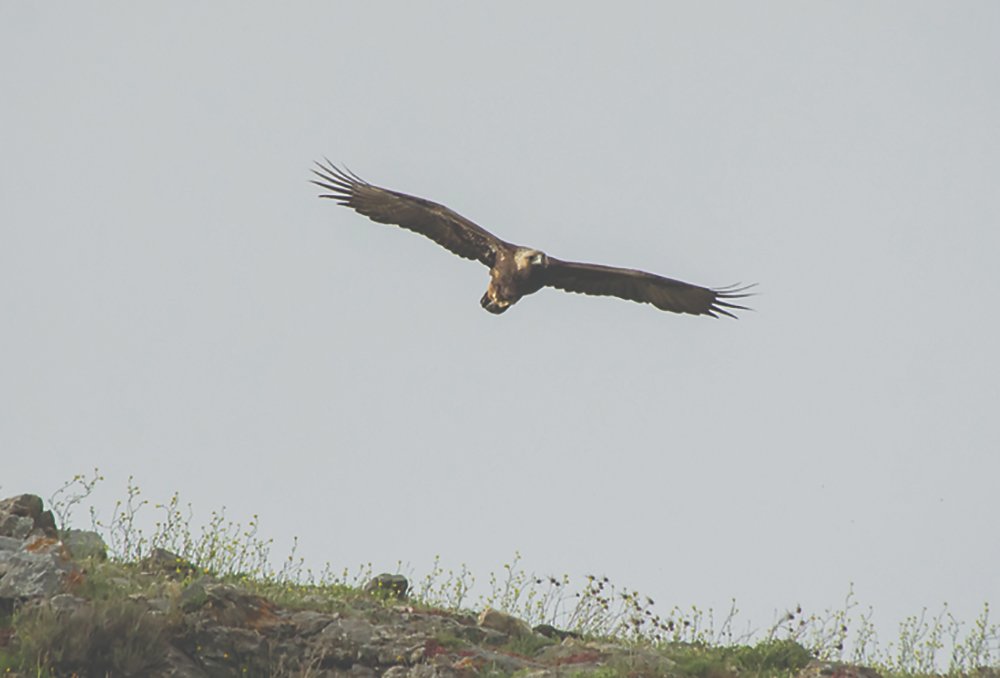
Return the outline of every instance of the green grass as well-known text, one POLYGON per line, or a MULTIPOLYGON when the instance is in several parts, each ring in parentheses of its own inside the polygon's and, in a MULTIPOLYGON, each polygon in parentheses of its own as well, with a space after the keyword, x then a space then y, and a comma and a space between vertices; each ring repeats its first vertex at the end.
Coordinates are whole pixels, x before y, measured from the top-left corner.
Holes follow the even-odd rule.
POLYGON ((526 657, 533 657, 541 650, 546 647, 556 644, 556 641, 537 634, 533 634, 525 636, 513 638, 499 649, 505 652, 526 657))
POLYGON ((144 606, 127 598, 108 598, 71 612, 59 613, 48 607, 38 607, 23 613, 16 623, 20 654, 38 664, 51 667, 59 674, 79 673, 83 675, 139 675, 159 662, 165 653, 169 622, 166 618, 147 614, 144 606))
MULTIPOLYGON (((532 625, 548 624, 583 636, 634 648, 630 661, 587 671, 588 678, 662 673, 661 668, 649 669, 650 651, 674 661, 672 674, 697 678, 722 678, 735 675, 769 677, 793 675, 813 658, 867 665, 891 676, 974 675, 982 668, 1000 666, 1000 629, 991 619, 988 605, 971 624, 956 620, 947 608, 935 616, 924 611, 900 623, 899 637, 882 644, 875 634, 871 610, 860 607, 850 588, 842 607, 811 614, 797 608, 763 631, 739 630, 737 604, 722 612, 676 607, 661 613, 653 600, 635 590, 618 586, 606 577, 537 577, 524 568, 517 552, 511 562, 486 578, 485 592, 473 597, 477 579, 467 568, 445 569, 437 558, 425 577, 408 576, 412 587, 409 605, 417 609, 463 612, 491 607, 516 616, 532 625)), ((192 507, 182 505, 177 494, 160 504, 147 500, 130 477, 125 498, 117 503, 106 521, 90 508, 91 526, 103 535, 110 549, 107 562, 87 561, 87 575, 76 593, 96 603, 71 624, 90 639, 88 648, 111 673, 135 672, 162 650, 162 639, 172 623, 170 613, 153 623, 141 620, 134 598, 178 600, 183 587, 206 572, 284 607, 329 612, 394 605, 394 601, 376 599, 359 590, 373 574, 371 563, 350 571, 325 567, 317 573, 307 568, 294 552, 276 562, 271 556, 272 541, 259 536, 257 516, 245 525, 226 519, 225 509, 211 513, 207 521, 196 527, 192 507), (192 566, 165 576, 151 575, 136 565, 158 547, 173 551, 192 566), (127 626, 134 625, 145 649, 121 639, 127 626), (148 511, 157 516, 150 531, 143 530, 148 511)), ((0 647, 0 672, 15 670, 44 676, 49 668, 68 669, 83 651, 73 632, 43 611, 0 617, 0 628, 14 626, 21 641, 17 649, 0 647)), ((102 478, 96 470, 90 477, 78 476, 61 487, 49 502, 63 529, 102 478)), ((555 641, 535 636, 510 642, 502 651, 530 657, 555 641)), ((440 643, 467 644, 467 640, 442 638, 440 643)))

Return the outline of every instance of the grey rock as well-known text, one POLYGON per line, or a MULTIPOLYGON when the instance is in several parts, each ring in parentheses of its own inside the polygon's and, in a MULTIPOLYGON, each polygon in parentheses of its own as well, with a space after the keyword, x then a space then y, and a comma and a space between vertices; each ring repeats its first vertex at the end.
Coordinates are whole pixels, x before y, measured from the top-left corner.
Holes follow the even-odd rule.
POLYGON ((93 557, 104 561, 107 556, 107 546, 99 534, 92 531, 69 529, 61 532, 61 540, 73 558, 80 560, 93 557))
POLYGON ((0 500, 0 536, 5 536, 23 539, 31 535, 53 537, 57 536, 55 521, 51 511, 44 510, 42 499, 36 495, 24 494, 0 500))
POLYGON ((208 602, 208 594, 206 590, 206 585, 210 584, 211 580, 207 577, 202 577, 192 582, 182 590, 179 598, 179 602, 181 609, 188 612, 199 609, 208 602))
POLYGON ((170 599, 161 597, 155 597, 147 599, 134 596, 129 597, 135 600, 142 600, 148 607, 152 611, 162 614, 166 614, 170 612, 173 607, 173 603, 170 599))
POLYGON ((364 590, 369 593, 384 594, 397 599, 402 600, 406 598, 409 586, 408 581, 403 575, 395 574, 383 573, 374 577, 365 585, 364 590))
POLYGON ((142 560, 141 565, 148 572, 160 572, 180 578, 197 575, 197 568, 177 554, 162 548, 154 548, 147 557, 142 560))
POLYGON ((439 667, 432 664, 418 664, 413 666, 395 666, 390 668, 383 673, 383 678, 443 678, 457 675, 456 672, 445 667, 439 667))
POLYGON ((168 649, 160 667, 150 672, 150 678, 208 678, 209 674, 197 666, 194 661, 179 649, 171 645, 168 649))
POLYGON ((523 657, 496 652, 485 649, 476 648, 451 665, 451 668, 462 670, 472 670, 478 672, 500 672, 506 674, 516 673, 531 668, 541 668, 540 664, 523 657))
POLYGON ((563 640, 567 638, 574 638, 578 639, 583 638, 581 634, 571 631, 559 629, 549 624, 541 624, 533 627, 533 631, 548 638, 558 640, 563 640))
POLYGON ((488 628, 476 626, 461 625, 453 630, 454 635, 473 644, 481 644, 494 646, 503 644, 509 640, 508 636, 504 633, 488 628))
POLYGON ((242 591, 234 586, 219 582, 208 576, 203 576, 184 589, 181 593, 179 603, 182 610, 200 614, 209 625, 237 628, 250 628, 257 630, 280 623, 275 606, 264 598, 242 591))
POLYGON ((259 652, 262 646, 262 636, 257 630, 232 627, 206 627, 200 636, 202 642, 200 653, 202 657, 222 661, 226 661, 234 655, 241 656, 251 656, 259 652))
POLYGON ((442 667, 424 665, 413 667, 413 678, 452 678, 463 674, 449 667, 442 667))
POLYGON ((303 610, 291 614, 288 619, 288 623, 295 631, 298 636, 307 638, 315 635, 328 626, 333 618, 331 615, 309 610, 303 610))
POLYGON ((359 618, 344 618, 335 621, 324 628, 320 635, 326 638, 333 639, 337 642, 355 645, 361 645, 370 642, 374 635, 374 627, 370 622, 359 618))
POLYGON ((537 652, 536 658, 544 663, 560 665, 568 665, 580 663, 591 663, 597 661, 602 661, 611 654, 609 648, 569 638, 559 644, 546 647, 537 652))
POLYGON ((67 578, 76 569, 58 542, 45 543, 43 539, 23 543, 17 551, 0 550, 0 599, 23 599, 50 596, 61 592, 67 578))
POLYGON ((618 648, 617 654, 626 653, 627 658, 626 662, 630 672, 640 675, 667 675, 673 673, 677 662, 650 648, 639 648, 635 651, 629 652, 625 647, 618 648))
POLYGON ((31 517, 12 515, 9 514, 0 518, 0 534, 18 540, 22 540, 29 536, 34 528, 34 521, 31 517))
POLYGON ((324 657, 324 665, 333 665, 343 668, 348 668, 356 663, 372 664, 377 663, 379 653, 377 647, 370 644, 375 635, 374 626, 363 618, 342 618, 331 622, 314 638, 311 644, 313 654, 324 657))
POLYGON ((796 678, 881 678, 881 674, 871 668, 839 662, 813 660, 797 674, 796 678))
POLYGON ((479 626, 486 628, 495 630, 512 637, 526 637, 533 634, 531 627, 525 622, 511 615, 491 608, 486 608, 480 615, 478 619, 479 626))
POLYGON ((375 678, 376 672, 370 667, 359 664, 353 664, 347 674, 353 678, 375 678))

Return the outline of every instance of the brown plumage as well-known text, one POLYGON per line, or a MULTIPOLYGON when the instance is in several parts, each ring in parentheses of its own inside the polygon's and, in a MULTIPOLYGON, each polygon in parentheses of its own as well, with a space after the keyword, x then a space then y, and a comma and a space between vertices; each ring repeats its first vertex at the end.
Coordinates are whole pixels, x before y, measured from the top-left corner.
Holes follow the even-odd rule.
POLYGON ((731 311, 748 309, 732 301, 747 297, 749 286, 710 289, 637 270, 557 260, 538 250, 508 243, 446 207, 428 200, 372 185, 348 170, 342 170, 328 161, 317 164, 312 182, 329 192, 319 196, 332 199, 377 222, 394 224, 424 235, 459 256, 478 261, 489 267, 491 280, 480 304, 487 310, 498 315, 521 298, 546 286, 583 294, 613 296, 642 303, 649 303, 661 310, 698 315, 737 317, 731 311))

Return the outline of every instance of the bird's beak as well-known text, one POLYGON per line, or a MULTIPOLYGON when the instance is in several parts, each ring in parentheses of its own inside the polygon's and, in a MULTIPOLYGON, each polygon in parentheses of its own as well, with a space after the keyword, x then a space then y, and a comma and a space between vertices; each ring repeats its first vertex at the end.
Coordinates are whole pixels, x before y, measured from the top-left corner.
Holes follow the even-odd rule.
POLYGON ((510 304, 498 304, 490 297, 488 292, 483 295, 480 302, 484 309, 494 314, 500 314, 507 310, 510 304))

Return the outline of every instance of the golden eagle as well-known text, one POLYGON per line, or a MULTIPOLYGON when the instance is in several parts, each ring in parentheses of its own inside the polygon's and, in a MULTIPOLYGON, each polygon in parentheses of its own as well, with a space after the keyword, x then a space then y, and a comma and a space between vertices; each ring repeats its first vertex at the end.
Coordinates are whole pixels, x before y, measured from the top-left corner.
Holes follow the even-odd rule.
POLYGON ((593 295, 607 295, 652 305, 661 310, 716 317, 720 314, 734 318, 733 310, 748 310, 732 301, 749 296, 747 292, 750 286, 713 289, 702 287, 637 270, 558 260, 538 250, 508 243, 446 207, 428 200, 372 185, 348 170, 342 170, 326 160, 311 171, 319 178, 311 182, 330 192, 319 196, 332 199, 377 222, 395 224, 425 236, 459 256, 478 261, 490 268, 490 282, 480 304, 491 313, 500 314, 524 296, 548 286, 571 292, 593 295))

